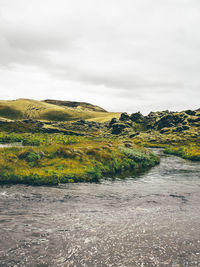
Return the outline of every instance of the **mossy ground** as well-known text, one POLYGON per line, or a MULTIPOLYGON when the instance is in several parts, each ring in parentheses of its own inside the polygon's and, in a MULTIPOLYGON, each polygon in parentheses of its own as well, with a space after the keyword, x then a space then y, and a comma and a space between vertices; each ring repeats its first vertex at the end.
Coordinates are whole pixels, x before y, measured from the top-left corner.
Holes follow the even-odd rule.
POLYGON ((159 158, 150 151, 146 149, 133 144, 128 141, 130 148, 125 147, 127 141, 114 138, 91 138, 71 136, 67 136, 60 134, 14 134, 0 133, 0 142, 17 142, 21 141, 26 147, 0 148, 0 183, 22 183, 34 185, 51 185, 60 183, 75 182, 97 182, 105 176, 113 176, 126 174, 130 175, 159 163, 159 158))
POLYGON ((157 131, 144 132, 134 138, 133 139, 134 142, 145 147, 157 147, 164 148, 164 153, 169 154, 176 155, 186 159, 196 161, 200 161, 200 138, 198 134, 197 135, 198 130, 196 129, 191 129, 188 131, 183 132, 185 133, 178 133, 162 134, 157 131))
POLYGON ((177 146, 169 146, 164 149, 164 153, 169 154, 176 155, 181 157, 185 159, 188 159, 194 161, 200 161, 200 146, 196 144, 187 144, 189 145, 181 146, 183 145, 177 146))

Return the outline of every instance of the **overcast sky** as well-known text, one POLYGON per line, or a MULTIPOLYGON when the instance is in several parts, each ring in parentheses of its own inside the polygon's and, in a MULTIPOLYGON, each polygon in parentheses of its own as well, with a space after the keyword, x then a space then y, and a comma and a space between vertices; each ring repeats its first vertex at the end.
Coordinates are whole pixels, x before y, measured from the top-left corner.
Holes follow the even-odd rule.
POLYGON ((10 99, 23 98, 44 99, 48 98, 89 102, 101 106, 109 111, 121 111, 134 112, 139 110, 144 113, 159 110, 172 110, 195 109, 200 107, 200 0, 194 0, 42 0, 0 0, 0 99, 10 99))

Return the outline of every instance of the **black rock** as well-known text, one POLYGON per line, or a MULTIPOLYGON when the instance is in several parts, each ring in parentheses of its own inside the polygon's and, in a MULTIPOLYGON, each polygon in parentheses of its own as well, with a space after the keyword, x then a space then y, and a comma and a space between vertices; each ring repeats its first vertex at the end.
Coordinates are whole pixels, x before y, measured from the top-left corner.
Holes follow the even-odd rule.
POLYGON ((122 113, 119 120, 121 121, 125 121, 130 120, 130 119, 129 115, 125 112, 123 113, 122 113))
POLYGON ((128 137, 132 138, 140 134, 138 133, 140 132, 136 132, 134 133, 133 133, 128 137))
POLYGON ((171 127, 176 126, 180 123, 181 123, 185 120, 185 116, 181 114, 168 114, 164 116, 159 120, 155 123, 156 128, 159 130, 161 130, 163 128, 167 128, 171 127))
POLYGON ((186 110, 185 112, 186 114, 194 116, 196 113, 195 111, 190 110, 186 110))
POLYGON ((112 134, 118 134, 122 133, 122 132, 126 127, 127 129, 127 125, 123 123, 114 123, 112 126, 112 134))
POLYGON ((117 119, 116 118, 112 118, 110 122, 109 123, 109 128, 111 128, 114 123, 117 123, 117 119))
POLYGON ((73 124, 79 125, 83 125, 87 122, 84 120, 79 120, 77 121, 73 124))
POLYGON ((190 118, 189 117, 188 122, 194 123, 192 122, 200 122, 200 118, 198 117, 194 118, 190 118))
POLYGON ((139 112, 135 112, 137 113, 133 113, 130 115, 130 119, 134 122, 142 122, 144 118, 144 116, 139 112))

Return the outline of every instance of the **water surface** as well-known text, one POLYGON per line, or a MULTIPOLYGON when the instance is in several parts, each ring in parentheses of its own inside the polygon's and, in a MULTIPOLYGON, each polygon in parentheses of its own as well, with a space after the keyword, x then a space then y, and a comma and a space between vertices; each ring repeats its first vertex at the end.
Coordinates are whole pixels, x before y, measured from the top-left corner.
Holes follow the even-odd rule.
POLYGON ((153 168, 149 171, 137 177, 113 181, 104 181, 100 184, 68 184, 55 187, 34 187, 22 185, 0 186, 0 266, 78 266, 166 266, 200 266, 200 163, 191 162, 174 156, 164 155, 159 149, 155 151, 161 155, 161 164, 153 168))
POLYGON ((23 142, 17 142, 13 143, 0 143, 0 148, 14 147, 19 147, 23 146, 22 143, 23 142))

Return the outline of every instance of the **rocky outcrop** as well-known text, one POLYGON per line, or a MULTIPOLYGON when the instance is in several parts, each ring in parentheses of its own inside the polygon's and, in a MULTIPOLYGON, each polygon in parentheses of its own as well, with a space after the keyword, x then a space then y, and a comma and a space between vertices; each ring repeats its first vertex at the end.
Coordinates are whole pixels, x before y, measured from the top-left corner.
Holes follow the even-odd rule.
POLYGON ((127 129, 127 125, 123 123, 114 123, 112 126, 112 134, 117 134, 117 135, 122 133, 122 132, 126 127, 127 129))
POLYGON ((193 116, 197 113, 196 112, 192 110, 185 110, 187 111, 183 111, 187 114, 193 116))
POLYGON ((109 123, 109 128, 111 128, 113 124, 117 123, 117 119, 116 118, 112 118, 110 122, 109 123))
POLYGON ((129 121, 130 119, 129 115, 125 112, 123 113, 122 113, 119 119, 121 121, 129 121))
POLYGON ((133 113, 130 115, 130 119, 134 122, 139 123, 143 122, 144 118, 144 116, 139 112, 135 112, 137 113, 133 113))
POLYGON ((179 126, 174 129, 173 128, 173 132, 181 132, 185 130, 187 130, 191 127, 185 125, 181 125, 179 126))
POLYGON ((157 121, 155 125, 158 130, 159 130, 166 127, 172 127, 178 125, 178 124, 183 122, 187 116, 186 116, 183 114, 169 114, 164 116, 159 120, 157 121))

